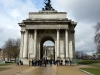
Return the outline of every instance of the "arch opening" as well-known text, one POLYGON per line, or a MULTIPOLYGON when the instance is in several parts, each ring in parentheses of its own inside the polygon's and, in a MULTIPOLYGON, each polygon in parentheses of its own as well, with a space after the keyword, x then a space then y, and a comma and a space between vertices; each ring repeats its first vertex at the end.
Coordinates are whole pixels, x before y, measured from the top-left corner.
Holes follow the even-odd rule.
POLYGON ((43 38, 42 37, 40 44, 40 59, 51 59, 55 60, 55 44, 54 46, 55 43, 53 38, 48 36, 47 36, 43 38))

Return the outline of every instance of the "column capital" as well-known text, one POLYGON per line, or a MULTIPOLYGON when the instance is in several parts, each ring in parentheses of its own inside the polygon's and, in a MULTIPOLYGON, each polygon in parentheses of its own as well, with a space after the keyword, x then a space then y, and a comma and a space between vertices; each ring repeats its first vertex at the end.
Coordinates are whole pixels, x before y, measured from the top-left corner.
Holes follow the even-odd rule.
POLYGON ((71 30, 71 33, 74 34, 75 32, 75 30, 71 30))
POLYGON ((20 32, 24 34, 25 32, 25 30, 21 30, 20 32))
POLYGON ((34 29, 35 32, 37 32, 37 29, 34 29))
POLYGON ((30 30, 28 29, 24 30, 26 31, 30 30))
POLYGON ((65 28, 65 30, 69 30, 69 28, 65 28))
POLYGON ((59 30, 61 29, 57 29, 55 30, 59 30))
POLYGON ((60 31, 60 29, 55 29, 58 31, 60 31))

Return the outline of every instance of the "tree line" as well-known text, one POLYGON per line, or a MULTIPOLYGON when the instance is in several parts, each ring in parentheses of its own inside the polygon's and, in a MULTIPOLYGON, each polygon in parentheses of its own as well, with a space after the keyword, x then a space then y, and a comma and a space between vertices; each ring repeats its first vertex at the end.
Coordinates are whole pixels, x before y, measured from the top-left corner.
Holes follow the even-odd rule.
POLYGON ((96 53, 100 54, 100 23, 96 23, 98 24, 94 26, 95 31, 94 42, 96 45, 96 51, 97 49, 96 53))
POLYGON ((13 39, 11 38, 6 41, 5 42, 5 43, 2 49, 3 51, 3 59, 5 60, 6 57, 8 61, 12 61, 10 60, 14 59, 16 63, 16 58, 20 57, 19 56, 20 48, 20 39, 19 38, 17 39, 13 39))

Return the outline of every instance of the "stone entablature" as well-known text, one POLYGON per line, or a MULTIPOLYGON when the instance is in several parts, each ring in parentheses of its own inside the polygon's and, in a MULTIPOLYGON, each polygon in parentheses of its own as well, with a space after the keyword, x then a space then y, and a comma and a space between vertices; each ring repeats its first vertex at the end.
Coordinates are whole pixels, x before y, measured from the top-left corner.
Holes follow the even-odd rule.
POLYGON ((34 19, 32 20, 37 19, 61 19, 62 17, 62 19, 66 18, 66 14, 68 14, 66 12, 62 12, 52 11, 42 11, 38 12, 30 12, 29 15, 29 19, 34 19))
POLYGON ((69 28, 73 30, 75 27, 77 23, 77 22, 72 21, 67 19, 61 19, 63 20, 59 19, 55 19, 57 20, 51 19, 40 19, 36 20, 28 19, 27 20, 23 20, 23 22, 18 24, 22 27, 25 27, 25 29, 44 29, 42 28, 46 29, 50 28, 51 29, 69 29, 69 28))
POLYGON ((35 25, 41 24, 39 25, 46 24, 50 24, 54 25, 59 24, 64 24, 62 25, 70 24, 74 26, 76 26, 77 22, 72 21, 67 19, 55 19, 57 20, 53 19, 37 19, 39 20, 35 19, 37 20, 28 19, 27 20, 23 20, 23 22, 18 24, 21 26, 22 25, 29 24, 30 26, 30 24, 34 25, 37 24, 35 25))
POLYGON ((26 25, 26 29, 63 29, 68 28, 68 25, 26 25))

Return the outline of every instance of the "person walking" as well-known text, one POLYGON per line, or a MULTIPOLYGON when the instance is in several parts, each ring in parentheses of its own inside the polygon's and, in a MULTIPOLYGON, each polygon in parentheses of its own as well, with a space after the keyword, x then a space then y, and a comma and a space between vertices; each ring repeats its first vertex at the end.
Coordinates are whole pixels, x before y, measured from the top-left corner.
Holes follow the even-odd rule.
POLYGON ((61 66, 63 64, 63 60, 61 60, 61 66))
POLYGON ((34 66, 35 68, 37 64, 37 60, 35 59, 34 59, 34 66))
POLYGON ((52 66, 52 59, 50 59, 50 66, 52 66))
POLYGON ((46 59, 44 59, 44 64, 46 68, 46 59))
POLYGON ((21 63, 21 59, 19 62, 20 66, 22 62, 21 63))
POLYGON ((71 66, 72 61, 69 59, 69 65, 71 66))
POLYGON ((31 64, 31 60, 29 60, 29 67, 31 64))
POLYGON ((68 61, 69 60, 65 59, 65 65, 68 65, 68 61))
POLYGON ((56 63, 58 67, 58 60, 56 60, 56 63))
POLYGON ((37 66, 39 66, 39 59, 37 59, 37 66))
POLYGON ((34 62, 32 58, 32 66, 34 66, 34 62))

